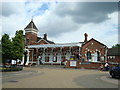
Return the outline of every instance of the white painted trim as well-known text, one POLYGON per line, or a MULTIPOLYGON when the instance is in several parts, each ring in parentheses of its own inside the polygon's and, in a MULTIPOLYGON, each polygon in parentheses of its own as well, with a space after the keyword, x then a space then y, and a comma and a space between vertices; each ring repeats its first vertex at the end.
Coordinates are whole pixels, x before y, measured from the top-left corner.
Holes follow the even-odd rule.
POLYGON ((37 34, 37 32, 33 31, 26 31, 25 33, 31 32, 37 34))
POLYGON ((44 41, 48 44, 51 44, 45 40, 43 38, 41 39, 36 43, 38 43, 43 40, 44 41))
POLYGON ((29 50, 27 56, 27 60, 25 64, 26 65, 30 64, 29 63, 29 58, 30 54, 29 56, 29 50))
POLYGON ((24 63, 24 53, 23 55, 21 65, 25 64, 24 63))
POLYGON ((35 45, 28 45, 28 48, 41 48, 54 47, 70 47, 77 46, 81 47, 82 44, 80 43, 66 43, 62 44, 47 44, 35 45))
POLYGON ((30 29, 24 29, 25 31, 32 30, 37 31, 39 30, 32 28, 28 28, 30 29))
POLYGON ((37 34, 38 30, 37 29, 29 28, 30 29, 25 29, 25 33, 32 32, 37 34))

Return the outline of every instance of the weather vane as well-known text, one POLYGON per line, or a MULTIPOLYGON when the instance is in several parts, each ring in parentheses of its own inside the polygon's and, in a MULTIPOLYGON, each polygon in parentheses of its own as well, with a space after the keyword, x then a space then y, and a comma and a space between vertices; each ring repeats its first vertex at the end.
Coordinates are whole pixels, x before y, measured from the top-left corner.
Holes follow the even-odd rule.
POLYGON ((33 20, 33 15, 31 20, 32 22, 33 20))

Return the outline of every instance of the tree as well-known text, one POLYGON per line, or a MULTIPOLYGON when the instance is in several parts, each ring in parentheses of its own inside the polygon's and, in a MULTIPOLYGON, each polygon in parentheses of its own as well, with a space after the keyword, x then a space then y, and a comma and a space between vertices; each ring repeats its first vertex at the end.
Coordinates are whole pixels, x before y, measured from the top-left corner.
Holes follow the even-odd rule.
POLYGON ((12 49, 12 53, 13 59, 18 60, 16 59, 20 59, 21 60, 24 52, 23 48, 24 50, 24 43, 23 30, 18 30, 20 31, 16 31, 15 36, 16 37, 12 38, 12 46, 13 44, 12 49))
POLYGON ((112 48, 120 48, 120 44, 115 44, 117 45, 113 45, 112 48))
POLYGON ((11 54, 12 48, 12 43, 10 39, 9 40, 9 35, 8 34, 4 34, 2 37, 1 41, 2 47, 2 61, 4 64, 6 58, 7 59, 11 59, 12 58, 11 54))

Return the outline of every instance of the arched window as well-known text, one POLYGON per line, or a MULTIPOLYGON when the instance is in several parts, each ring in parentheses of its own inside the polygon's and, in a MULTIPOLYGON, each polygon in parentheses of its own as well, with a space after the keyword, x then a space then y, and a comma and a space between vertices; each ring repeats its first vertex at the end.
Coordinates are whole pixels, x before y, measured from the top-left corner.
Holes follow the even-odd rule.
POLYGON ((94 62, 100 61, 100 53, 98 51, 94 53, 94 62))
POLYGON ((87 52, 87 60, 88 62, 91 58, 91 53, 89 52, 87 52))
POLYGON ((97 50, 97 61, 100 61, 100 54, 97 50))
POLYGON ((54 56, 53 58, 53 62, 57 62, 57 56, 54 56))
POLYGON ((45 58, 45 62, 49 62, 49 56, 46 56, 45 58))

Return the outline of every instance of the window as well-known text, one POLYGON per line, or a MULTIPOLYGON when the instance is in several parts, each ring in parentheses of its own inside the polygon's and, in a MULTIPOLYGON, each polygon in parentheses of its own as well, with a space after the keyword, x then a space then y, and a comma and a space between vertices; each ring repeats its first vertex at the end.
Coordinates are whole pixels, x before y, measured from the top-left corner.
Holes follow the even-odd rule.
POLYGON ((96 62, 100 61, 100 54, 97 50, 94 54, 94 60, 92 61, 96 62))
POLYGON ((49 62, 49 57, 45 57, 45 62, 49 62))
POLYGON ((113 56, 113 59, 115 59, 115 56, 113 56))
POLYGON ((89 52, 87 52, 87 60, 88 62, 91 58, 91 53, 89 52))
POLYGON ((56 55, 53 59, 53 62, 57 62, 57 58, 56 55))
POLYGON ((61 59, 62 57, 62 62, 64 62, 66 57, 63 55, 62 55, 61 59))
POLYGON ((82 58, 82 62, 84 62, 84 58, 82 58))
POLYGON ((110 56, 110 59, 112 59, 112 56, 110 56))
POLYGON ((103 55, 101 58, 101 59, 103 62, 105 58, 104 57, 103 55))
POLYGON ((100 54, 97 50, 97 61, 100 61, 100 54))

